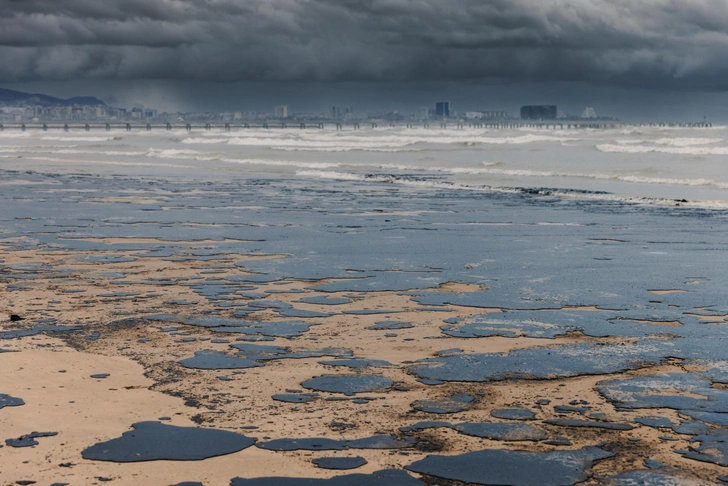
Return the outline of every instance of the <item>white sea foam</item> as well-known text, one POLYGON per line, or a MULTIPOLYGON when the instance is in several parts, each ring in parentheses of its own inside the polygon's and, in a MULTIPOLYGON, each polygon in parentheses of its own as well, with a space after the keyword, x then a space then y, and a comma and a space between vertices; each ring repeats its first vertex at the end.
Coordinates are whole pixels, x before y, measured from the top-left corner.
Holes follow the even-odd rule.
POLYGON ((479 173, 486 174, 531 177, 568 178, 577 178, 599 180, 609 180, 633 183, 685 186, 711 186, 723 189, 728 189, 728 182, 712 180, 703 178, 695 179, 683 179, 659 177, 648 177, 633 175, 594 173, 563 172, 557 171, 514 170, 504 169, 486 169, 481 170, 479 173))
POLYGON ((622 145, 628 145, 651 144, 681 147, 687 147, 699 145, 706 145, 719 143, 724 141, 723 139, 709 138, 697 138, 677 137, 675 138, 661 138, 653 140, 643 139, 620 139, 616 140, 616 143, 622 145))
POLYGON ((333 171, 309 170, 296 171, 296 175, 324 179, 331 179, 355 181, 362 181, 366 180, 366 177, 361 175, 343 172, 333 171))
POLYGON ((342 164, 336 163, 312 162, 288 161, 257 159, 241 159, 221 158, 220 161, 232 164, 269 166, 278 167, 305 168, 316 169, 324 169, 329 168, 338 167, 342 164))
POLYGON ((724 146, 715 147, 697 146, 674 146, 624 145, 600 144, 596 146, 598 151, 609 153, 658 153, 684 155, 728 155, 728 147, 724 146))
MULTIPOLYGON (((328 127, 323 130, 276 130, 248 129, 230 132, 214 131, 174 131, 99 133, 56 133, 8 131, 0 132, 0 157, 4 166, 33 168, 33 160, 56 162, 59 169, 93 171, 92 166, 130 166, 128 173, 145 173, 145 166, 156 174, 164 174, 166 167, 189 169, 202 180, 208 173, 249 175, 279 173, 321 178, 389 183, 422 188, 441 188, 520 192, 520 188, 560 187, 573 189, 543 191, 561 197, 613 201, 629 200, 647 204, 669 204, 659 197, 699 200, 728 199, 728 166, 719 155, 728 155, 728 131, 725 127, 711 131, 683 128, 636 127, 624 130, 521 130, 388 128, 336 131, 328 127), (619 192, 615 196, 591 191, 619 192), (476 164, 487 157, 491 162, 476 164)), ((722 208, 720 201, 702 201, 682 204, 686 206, 722 208)))
POLYGON ((57 150, 62 150, 76 147, 76 145, 0 145, 0 153, 25 153, 29 152, 48 153, 57 150))
POLYGON ((27 138, 31 136, 32 135, 28 132, 14 132, 8 131, 2 130, 4 131, 0 131, 0 138, 27 138))
MULTIPOLYGON (((517 187, 506 187, 482 185, 471 185, 437 181, 402 178, 389 175, 364 175, 335 171, 302 170, 296 172, 296 175, 321 179, 331 179, 345 181, 357 181, 362 182, 396 184, 413 187, 488 192, 515 193, 523 193, 524 189, 517 187)), ((627 203, 644 205, 671 206, 679 205, 685 207, 728 210, 728 201, 713 200, 709 201, 677 201, 673 199, 654 197, 625 197, 607 193, 561 190, 555 189, 551 190, 529 191, 528 193, 536 196, 553 197, 609 202, 627 203)))
POLYGON ((186 138, 181 140, 181 143, 190 144, 221 144, 226 143, 230 139, 222 138, 207 138, 196 137, 192 138, 186 138))
POLYGON ((723 142, 723 139, 707 138, 693 138, 680 137, 676 138, 661 138, 656 140, 655 143, 659 145, 664 145, 682 147, 700 145, 705 145, 718 143, 723 142))
POLYGON ((536 135, 530 134, 526 135, 513 137, 485 137, 477 139, 477 142, 481 143, 498 144, 526 144, 538 142, 572 142, 581 140, 581 137, 570 137, 558 136, 536 135))
MULTIPOLYGON (((524 169, 462 168, 432 167, 422 167, 388 164, 382 164, 377 168, 406 171, 431 172, 441 172, 453 174, 493 175, 498 176, 553 178, 570 178, 625 182, 632 183, 699 187, 704 186, 710 186, 722 189, 728 189, 728 182, 702 178, 694 179, 683 179, 659 177, 648 177, 633 175, 594 173, 565 172, 561 171, 540 171, 524 169)), ((327 172, 330 179, 346 173, 340 172, 327 172)))
POLYGON ((54 150, 50 153, 60 154, 77 155, 94 155, 117 156, 141 156, 145 155, 145 152, 117 151, 82 150, 74 149, 60 149, 54 150))
POLYGON ((488 136, 482 132, 467 134, 440 132, 431 133, 425 130, 420 134, 372 135, 370 131, 363 135, 337 134, 341 132, 326 132, 322 134, 303 133, 304 135, 288 132, 275 133, 271 132, 236 133, 235 136, 210 138, 206 137, 191 137, 180 140, 185 144, 221 144, 271 148, 275 150, 337 152, 355 151, 396 152, 405 149, 409 151, 423 150, 412 146, 421 144, 438 145, 476 145, 480 144, 515 145, 543 142, 572 142, 582 140, 575 137, 532 134, 504 137, 488 136))
POLYGON ((82 142, 99 142, 110 141, 115 139, 115 137, 108 137, 86 136, 44 136, 40 139, 50 141, 59 141, 82 142))
MULTIPOLYGON (((151 163, 147 161, 141 162, 103 161, 92 159, 73 159, 57 157, 53 157, 38 155, 23 156, 23 158, 29 160, 51 162, 58 163, 66 166, 71 163, 86 166, 103 166, 107 165, 112 166, 152 167, 177 168, 192 169, 196 169, 195 167, 178 164, 158 163, 151 163)), ((0 159, 6 159, 17 158, 12 156, 0 155, 0 159)))
POLYGON ((148 157, 171 159, 180 159, 203 160, 213 160, 217 157, 193 150, 183 149, 150 149, 144 154, 148 157))
POLYGON ((397 148, 363 147, 289 147, 271 146, 271 149, 280 151, 297 152, 345 152, 362 151, 373 152, 388 153, 411 152, 419 152, 425 150, 421 148, 397 148))
POLYGON ((50 153, 72 155, 100 155, 111 156, 134 157, 144 157, 170 159, 204 160, 214 160, 216 157, 192 150, 178 149, 149 149, 145 151, 93 150, 69 149, 63 148, 54 150, 44 150, 42 149, 23 151, 29 153, 50 153))

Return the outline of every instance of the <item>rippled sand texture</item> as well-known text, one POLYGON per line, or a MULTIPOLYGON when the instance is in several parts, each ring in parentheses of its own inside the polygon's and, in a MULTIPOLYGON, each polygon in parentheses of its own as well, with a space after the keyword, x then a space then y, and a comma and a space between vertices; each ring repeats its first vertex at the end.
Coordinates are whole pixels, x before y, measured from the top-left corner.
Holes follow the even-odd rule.
POLYGON ((664 205, 635 205, 624 200, 564 197, 542 191, 464 191, 446 187, 382 183, 377 180, 310 179, 293 174, 241 173, 205 177, 201 166, 193 176, 173 168, 140 169, 143 175, 98 171, 83 164, 54 167, 28 161, 25 170, 0 165, 0 370, 0 440, 0 482, 151 484, 311 484, 300 478, 318 478, 322 484, 581 484, 717 484, 728 471, 728 361, 726 215, 723 211, 664 205))

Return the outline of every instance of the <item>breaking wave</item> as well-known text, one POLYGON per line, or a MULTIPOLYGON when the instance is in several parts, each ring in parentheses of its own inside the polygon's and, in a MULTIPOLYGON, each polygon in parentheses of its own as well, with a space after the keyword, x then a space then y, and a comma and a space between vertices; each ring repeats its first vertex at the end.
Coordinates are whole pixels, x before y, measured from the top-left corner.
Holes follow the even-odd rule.
POLYGON ((683 155, 728 155, 728 147, 723 146, 717 147, 712 147, 689 145, 685 146, 673 145, 662 146, 634 145, 630 144, 626 145, 601 144, 596 146, 597 150, 607 153, 659 153, 683 155))
POLYGON ((516 145, 543 142, 563 143, 583 140, 577 137, 530 134, 506 137, 488 136, 481 132, 476 134, 451 135, 444 132, 429 132, 425 130, 418 135, 381 135, 373 136, 369 134, 359 136, 347 135, 339 135, 335 133, 317 134, 307 134, 305 138, 287 133, 274 135, 255 133, 250 135, 237 133, 233 136, 223 138, 193 137, 182 139, 181 144, 220 144, 270 148, 274 150, 289 151, 309 151, 332 152, 363 151, 383 152, 418 151, 423 149, 412 146, 425 144, 434 145, 458 145, 473 146, 481 144, 506 145, 516 145))
POLYGON ((293 167, 315 169, 323 169, 336 167, 340 167, 342 165, 338 163, 312 162, 282 161, 278 161, 261 159, 239 159, 221 158, 220 161, 233 164, 252 165, 283 167, 293 167))
POLYGON ((112 141, 117 137, 111 137, 81 136, 43 136, 40 140, 55 141, 59 141, 82 142, 99 142, 112 141))
POLYGON ((662 206, 673 206, 678 205, 690 208, 715 209, 728 210, 728 201, 691 201, 670 199, 655 197, 631 197, 619 196, 605 192, 597 191, 562 189, 509 187, 484 185, 471 185, 442 181, 427 180, 389 174, 355 174, 336 171, 302 170, 295 173, 299 176, 323 179, 376 183, 397 184, 405 186, 440 189, 476 191, 481 192, 493 192, 548 197, 557 197, 578 200, 585 200, 620 203, 662 206))
POLYGON ((616 143, 623 145, 627 145, 648 144, 653 143, 659 145, 663 145, 679 147, 686 147, 700 145, 708 145, 723 142, 723 139, 707 138, 691 138, 679 137, 677 138, 660 138, 653 141, 644 139, 624 140, 616 140, 616 143))

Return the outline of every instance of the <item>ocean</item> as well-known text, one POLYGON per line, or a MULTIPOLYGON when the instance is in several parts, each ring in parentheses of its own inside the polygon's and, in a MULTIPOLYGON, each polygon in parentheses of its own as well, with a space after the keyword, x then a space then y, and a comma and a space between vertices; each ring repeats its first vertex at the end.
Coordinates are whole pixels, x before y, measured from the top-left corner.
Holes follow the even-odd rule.
POLYGON ((242 176, 289 177, 305 180, 357 180, 414 186, 480 191, 544 190, 568 198, 627 201, 643 204, 670 205, 676 200, 687 200, 686 206, 723 209, 728 208, 728 167, 724 159, 728 152, 728 127, 717 126, 710 128, 679 128, 629 127, 614 129, 555 130, 551 129, 465 129, 385 128, 352 130, 279 128, 233 130, 187 131, 36 132, 0 131, 0 159, 4 168, 131 174, 213 179, 242 176))

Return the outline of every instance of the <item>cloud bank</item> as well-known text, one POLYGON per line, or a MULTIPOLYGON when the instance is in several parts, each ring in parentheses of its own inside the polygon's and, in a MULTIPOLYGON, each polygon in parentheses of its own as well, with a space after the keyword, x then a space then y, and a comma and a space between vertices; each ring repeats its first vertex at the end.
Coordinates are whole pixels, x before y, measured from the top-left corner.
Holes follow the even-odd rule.
POLYGON ((728 45, 728 3, 723 0, 569 0, 67 0, 5 0, 0 3, 0 83, 83 79, 330 82, 353 81, 409 82, 490 79, 506 82, 533 81, 571 81, 624 86, 719 89, 728 77, 728 63, 722 62, 728 45))

